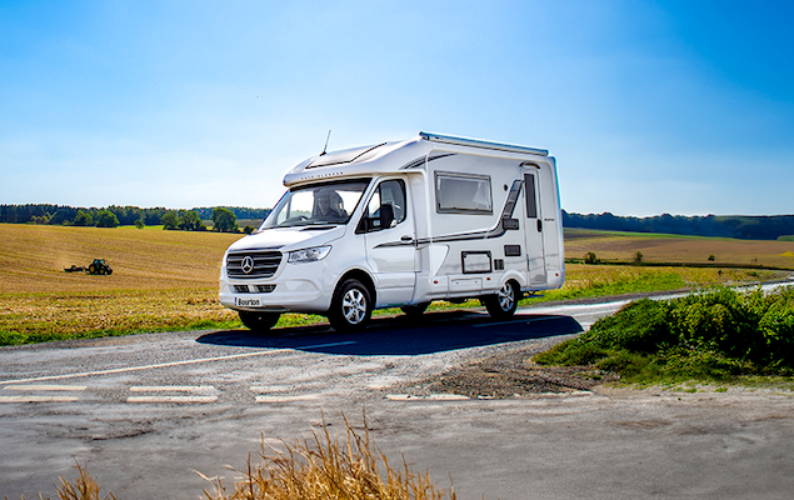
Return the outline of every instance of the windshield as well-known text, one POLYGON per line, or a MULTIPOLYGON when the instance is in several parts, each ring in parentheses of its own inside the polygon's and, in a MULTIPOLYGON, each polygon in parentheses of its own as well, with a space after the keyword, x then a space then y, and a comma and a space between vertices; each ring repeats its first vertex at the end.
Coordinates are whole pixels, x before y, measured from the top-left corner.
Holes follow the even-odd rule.
POLYGON ((346 224, 349 220, 370 180, 354 180, 356 181, 339 182, 296 188, 287 192, 281 199, 264 222, 260 229, 280 227, 319 225, 333 225, 346 224))

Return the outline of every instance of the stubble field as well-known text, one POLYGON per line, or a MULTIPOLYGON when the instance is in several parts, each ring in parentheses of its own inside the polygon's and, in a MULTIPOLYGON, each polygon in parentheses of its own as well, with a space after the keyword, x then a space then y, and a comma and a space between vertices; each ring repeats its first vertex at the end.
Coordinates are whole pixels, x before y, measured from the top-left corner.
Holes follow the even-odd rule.
MULTIPOLYGON (((241 327, 236 314, 222 307, 217 300, 217 285, 221 261, 226 247, 242 235, 201 232, 164 231, 155 228, 137 229, 133 227, 111 229, 0 224, 0 346, 72 338, 85 338, 143 332, 241 327), (82 273, 65 273, 63 268, 88 265, 95 258, 105 258, 115 272, 110 276, 92 276, 82 273)), ((543 299, 528 299, 524 303, 704 286, 717 283, 743 283, 785 277, 787 272, 743 269, 619 266, 598 266, 571 264, 566 266, 567 280, 563 289, 546 293, 543 299)), ((587 233, 575 232, 571 238, 566 230, 566 256, 579 257, 590 250, 605 258, 627 258, 639 249, 650 258, 671 263, 702 251, 686 250, 687 238, 587 233)), ((794 257, 779 256, 794 249, 794 242, 751 242, 716 239, 699 239, 693 248, 707 248, 722 261, 787 264, 794 269, 794 257)), ((278 327, 324 321, 318 316, 284 315, 278 327)), ((462 306, 439 303, 436 308, 462 306)), ((386 310, 379 314, 397 314, 397 310, 386 310)))
POLYGON ((582 258, 588 252, 593 252, 602 260, 632 261, 637 251, 643 253, 643 261, 649 263, 668 262, 707 265, 763 266, 787 269, 794 269, 794 241, 759 241, 718 238, 695 237, 660 234, 651 234, 565 229, 565 249, 567 258, 582 258), (710 255, 714 257, 713 261, 709 259, 710 255))

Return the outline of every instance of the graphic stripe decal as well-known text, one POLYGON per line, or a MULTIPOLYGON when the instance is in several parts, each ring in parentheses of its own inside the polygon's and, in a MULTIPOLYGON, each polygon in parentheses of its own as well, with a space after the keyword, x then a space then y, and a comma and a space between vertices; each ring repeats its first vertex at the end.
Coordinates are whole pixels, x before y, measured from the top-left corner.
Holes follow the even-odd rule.
MULTIPOLYGON (((492 239, 502 237, 506 232, 504 221, 507 219, 511 219, 523 184, 523 180, 515 180, 506 201, 498 224, 492 230, 457 235, 441 236, 432 239, 433 243, 443 243, 461 241, 466 241, 484 239, 492 239)), ((383 243, 374 248, 409 246, 415 246, 432 243, 431 238, 423 238, 410 242, 405 242, 399 241, 383 243)))

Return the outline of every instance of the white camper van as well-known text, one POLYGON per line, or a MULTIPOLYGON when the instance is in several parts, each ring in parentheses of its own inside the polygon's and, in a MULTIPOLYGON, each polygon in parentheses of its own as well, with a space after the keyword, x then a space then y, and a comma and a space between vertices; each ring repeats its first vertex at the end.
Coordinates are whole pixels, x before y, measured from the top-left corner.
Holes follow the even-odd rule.
POLYGON ((432 300, 460 301, 479 297, 494 318, 510 318, 524 293, 562 287, 564 280, 562 224, 555 161, 546 150, 421 132, 416 138, 327 153, 310 158, 289 171, 283 181, 288 190, 258 230, 232 244, 224 256, 220 280, 220 301, 224 306, 238 311, 242 322, 253 331, 268 331, 285 311, 325 315, 338 332, 364 329, 374 308, 400 307, 408 315, 421 315, 432 300))

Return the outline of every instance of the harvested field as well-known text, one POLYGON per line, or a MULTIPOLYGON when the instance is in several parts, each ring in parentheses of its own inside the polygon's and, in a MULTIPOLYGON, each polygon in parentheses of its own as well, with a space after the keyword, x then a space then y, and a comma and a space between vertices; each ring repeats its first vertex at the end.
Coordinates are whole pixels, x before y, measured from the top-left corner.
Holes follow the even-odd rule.
POLYGON ((98 228, 0 224, 0 294, 92 292, 99 291, 188 289, 205 289, 217 286, 221 261, 226 248, 241 235, 206 232, 168 231, 121 227, 113 229, 98 228), (106 259, 114 271, 112 276, 92 276, 82 273, 67 273, 62 270, 72 265, 86 266, 95 258, 106 259))
POLYGON ((637 251, 643 253, 643 262, 653 262, 705 264, 710 263, 709 256, 714 255, 714 265, 760 265, 794 270, 794 241, 765 241, 696 237, 671 235, 566 229, 564 234, 566 258, 583 258, 587 252, 594 252, 601 260, 611 260, 632 261, 637 251))
MULTIPOLYGON (((240 327, 236 313, 222 307, 217 298, 219 269, 225 249, 241 235, 200 232, 166 231, 152 227, 141 230, 129 226, 112 229, 72 227, 0 224, 0 345, 156 331, 240 327), (84 273, 67 273, 62 270, 72 265, 85 266, 95 258, 105 258, 115 272, 110 276, 91 276, 84 273)), ((627 266, 600 266, 568 264, 566 285, 560 290, 548 291, 543 298, 527 299, 523 304, 538 302, 677 289, 720 283, 728 284, 745 283, 785 277, 789 273, 758 270, 627 266)), ((592 242, 608 246, 617 243, 628 256, 635 252, 631 242, 654 241, 676 243, 677 237, 624 236, 577 233, 576 239, 566 241, 567 255, 592 251, 592 242)), ((323 317, 288 314, 281 317, 278 327, 324 322, 323 317)), ((672 260, 671 246, 661 245, 659 256, 667 261, 672 260)), ((437 303, 432 308, 467 307, 480 305, 476 299, 465 306, 437 303)), ((762 247, 767 243, 794 244, 784 242, 739 242, 762 247)), ((400 314, 398 309, 381 311, 377 314, 400 314)), ((602 259, 609 252, 595 250, 602 259)), ((724 241, 705 239, 717 246, 724 241)))
POLYGON ((0 345, 70 338, 125 334, 135 332, 227 327, 238 324, 236 314, 220 305, 216 295, 221 261, 226 248, 241 235, 200 232, 166 231, 149 228, 142 230, 131 227, 108 229, 97 228, 0 224, 0 296, 2 300, 0 311, 0 345), (92 276, 85 273, 66 273, 63 269, 73 265, 86 266, 95 258, 104 258, 114 270, 112 276, 92 276))

